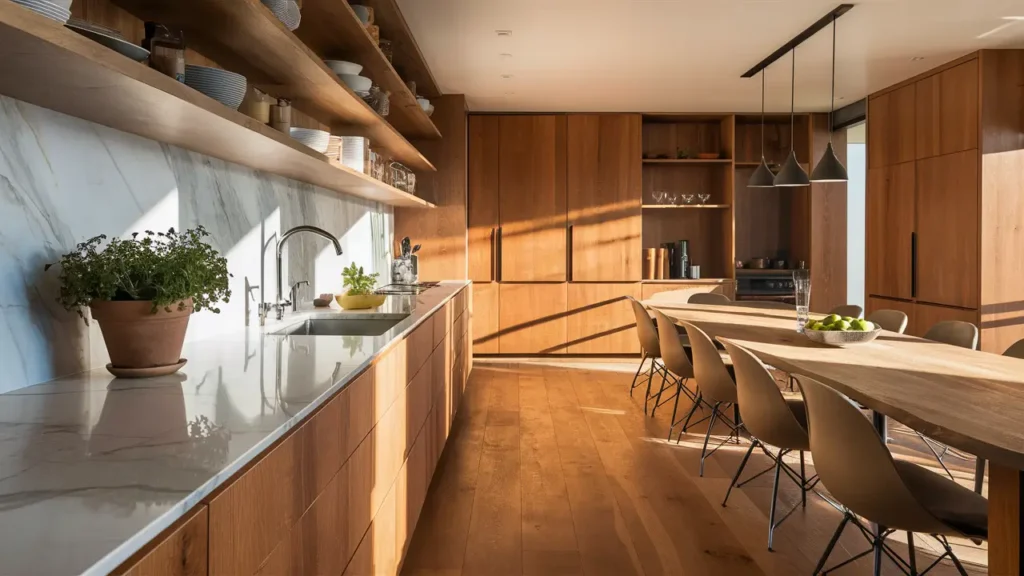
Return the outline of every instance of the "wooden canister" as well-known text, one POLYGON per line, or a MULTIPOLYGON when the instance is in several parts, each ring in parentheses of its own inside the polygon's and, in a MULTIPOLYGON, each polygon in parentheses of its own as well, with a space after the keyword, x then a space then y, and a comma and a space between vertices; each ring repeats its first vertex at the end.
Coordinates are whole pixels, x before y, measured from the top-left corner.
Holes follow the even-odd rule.
POLYGON ((654 279, 661 279, 665 278, 664 270, 668 257, 666 248, 656 248, 656 253, 655 262, 654 279))
POLYGON ((656 248, 645 248, 643 251, 643 279, 655 279, 655 272, 656 248))
POLYGON ((280 99, 277 104, 270 107, 270 123, 271 127, 286 134, 290 134, 291 120, 291 109, 290 102, 284 99, 280 99))

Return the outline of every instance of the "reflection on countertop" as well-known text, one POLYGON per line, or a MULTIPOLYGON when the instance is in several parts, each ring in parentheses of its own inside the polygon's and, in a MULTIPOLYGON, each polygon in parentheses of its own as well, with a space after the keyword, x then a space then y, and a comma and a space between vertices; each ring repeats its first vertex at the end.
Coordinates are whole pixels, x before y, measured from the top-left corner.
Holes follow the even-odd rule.
POLYGON ((240 327, 238 332, 186 344, 183 354, 189 363, 176 375, 144 380, 119 380, 100 369, 0 395, 0 557, 5 558, 0 574, 39 575, 106 574, 151 540, 344 386, 393 343, 399 341, 468 283, 452 280, 419 295, 389 296, 384 306, 373 312, 298 312, 263 327, 240 327), (380 336, 283 336, 273 334, 308 318, 371 317, 381 314, 409 314, 380 336))

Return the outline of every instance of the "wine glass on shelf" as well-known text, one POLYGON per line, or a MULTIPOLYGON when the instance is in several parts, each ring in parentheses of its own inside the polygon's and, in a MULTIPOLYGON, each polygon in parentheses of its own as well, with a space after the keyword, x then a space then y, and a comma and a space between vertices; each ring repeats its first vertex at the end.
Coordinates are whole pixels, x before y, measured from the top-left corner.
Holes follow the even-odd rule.
POLYGON ((657 205, 663 205, 667 198, 667 192, 659 190, 654 190, 652 193, 652 197, 657 205))
POLYGON ((675 206, 679 204, 679 196, 680 196, 678 192, 668 192, 667 195, 669 204, 675 206))
POLYGON ((699 200, 700 205, 705 205, 709 199, 710 199, 711 195, 707 193, 698 193, 697 196, 699 200))
POLYGON ((682 198, 684 204, 689 205, 693 203, 694 199, 694 195, 692 194, 684 194, 683 193, 682 198))

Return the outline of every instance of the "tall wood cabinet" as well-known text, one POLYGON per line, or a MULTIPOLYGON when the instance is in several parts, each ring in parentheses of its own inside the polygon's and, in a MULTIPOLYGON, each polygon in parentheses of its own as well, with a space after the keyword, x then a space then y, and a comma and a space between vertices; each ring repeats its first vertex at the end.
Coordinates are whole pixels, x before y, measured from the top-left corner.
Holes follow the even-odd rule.
POLYGON ((980 326, 982 349, 998 353, 1024 335, 1024 313, 1019 288, 1024 280, 1024 131, 1024 50, 988 50, 977 52, 868 97, 868 170, 866 230, 868 309, 891 308, 911 310, 910 332, 922 333, 935 322, 948 319, 970 321, 980 326))

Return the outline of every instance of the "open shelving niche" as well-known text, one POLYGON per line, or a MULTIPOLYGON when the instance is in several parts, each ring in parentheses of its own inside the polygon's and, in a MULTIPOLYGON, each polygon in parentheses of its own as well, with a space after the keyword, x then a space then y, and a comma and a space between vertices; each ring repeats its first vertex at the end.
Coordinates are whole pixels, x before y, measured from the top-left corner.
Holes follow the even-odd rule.
MULTIPOLYGON (((433 207, 429 202, 346 167, 306 147, 287 136, 180 83, 100 45, 35 12, 12 3, 0 2, 0 93, 21 100, 96 123, 328 189, 397 206, 433 207)), ((320 59, 290 32, 257 0, 239 0, 232 2, 117 0, 133 14, 127 14, 105 0, 85 1, 85 9, 115 20, 117 25, 137 27, 124 33, 128 39, 139 37, 143 17, 182 27, 203 56, 247 77, 254 85, 268 87, 275 96, 292 98, 295 107, 340 134, 367 136, 399 161, 416 170, 434 171, 432 164, 396 130, 339 81, 320 59)), ((106 19, 86 16, 88 20, 104 25, 106 19)))
MULTIPOLYGON (((659 248, 665 243, 684 239, 689 241, 690 261, 702 267, 702 279, 694 282, 710 282, 734 279, 733 244, 734 115, 696 115, 644 114, 642 130, 643 151, 642 170, 642 248, 659 248), (710 193, 709 205, 660 205, 653 196, 657 190, 685 194, 710 193), (719 159, 676 159, 680 151, 692 155, 703 153, 718 153, 719 159)), ((687 281, 678 279, 659 279, 645 278, 644 281, 687 281)))

